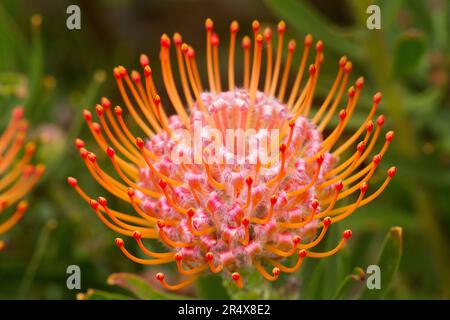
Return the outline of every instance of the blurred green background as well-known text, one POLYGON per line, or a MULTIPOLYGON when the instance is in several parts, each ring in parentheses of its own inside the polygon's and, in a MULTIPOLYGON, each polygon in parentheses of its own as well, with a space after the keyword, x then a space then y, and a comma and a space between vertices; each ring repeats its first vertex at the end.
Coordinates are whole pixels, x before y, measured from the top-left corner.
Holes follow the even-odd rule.
MULTIPOLYGON (((104 94, 115 103, 120 103, 112 73, 112 67, 121 64, 131 69, 138 68, 139 53, 149 54, 154 74, 159 75, 159 37, 164 31, 171 35, 177 30, 197 51, 199 62, 202 58, 204 49, 204 19, 211 16, 218 34, 227 42, 229 24, 234 18, 240 22, 240 36, 250 32, 251 21, 256 18, 264 25, 273 25, 282 18, 287 22, 289 36, 299 40, 308 32, 325 43, 325 62, 319 83, 318 94, 324 94, 334 78, 336 61, 345 53, 354 63, 353 81, 361 74, 366 80, 360 105, 352 125, 356 127, 370 106, 371 96, 377 91, 383 91, 383 101, 379 110, 387 116, 387 126, 396 130, 396 137, 374 181, 380 183, 387 167, 397 165, 399 173, 380 199, 359 210, 358 214, 340 224, 340 228, 351 227, 354 235, 346 250, 335 257, 307 265, 299 275, 302 280, 299 298, 334 298, 340 284, 355 267, 365 268, 376 261, 380 246, 391 226, 403 226, 403 255, 398 273, 387 298, 412 299, 450 298, 450 252, 449 248, 450 204, 450 97, 449 93, 450 35, 450 2, 443 0, 361 0, 331 1, 271 0, 261 1, 239 0, 216 1, 197 0, 179 1, 97 0, 61 1, 39 0, 2 0, 0 4, 0 110, 2 127, 9 116, 9 109, 18 104, 25 105, 27 117, 32 124, 31 135, 40 144, 37 158, 47 164, 48 170, 43 180, 28 197, 32 205, 22 222, 4 237, 9 247, 0 256, 0 299, 74 299, 79 291, 66 289, 67 265, 80 265, 82 272, 82 293, 91 288, 125 293, 106 284, 107 275, 120 271, 146 275, 153 271, 128 261, 113 244, 115 234, 105 227, 65 182, 67 175, 74 175, 95 195, 101 191, 93 182, 72 144, 74 137, 82 136, 91 148, 94 144, 81 116, 84 108, 92 108, 104 94), (66 9, 72 3, 81 7, 81 30, 67 30, 66 25, 66 9), (372 3, 381 7, 381 30, 366 29, 367 8, 372 3)), ((201 291, 204 297, 215 297, 215 293, 201 291)), ((222 57, 227 55, 226 45, 221 45, 222 57)), ((157 76, 158 90, 163 91, 161 79, 157 76)))

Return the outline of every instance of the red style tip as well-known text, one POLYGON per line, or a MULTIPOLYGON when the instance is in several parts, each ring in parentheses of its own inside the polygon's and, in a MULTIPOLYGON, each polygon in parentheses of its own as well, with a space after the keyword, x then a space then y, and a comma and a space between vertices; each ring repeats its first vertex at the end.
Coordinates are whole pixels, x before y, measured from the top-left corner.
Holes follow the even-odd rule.
POLYGON ((380 115, 377 119, 377 125, 381 127, 384 123, 385 122, 385 118, 384 115, 380 115))
POLYGON ((313 38, 312 38, 311 34, 307 34, 304 39, 304 43, 305 47, 310 47, 312 43, 313 38))
POLYGON ((220 40, 219 36, 215 33, 214 32, 211 36, 211 45, 214 46, 218 46, 220 44, 220 40))
POLYGON ((343 189, 343 183, 344 182, 340 181, 335 185, 335 189, 338 193, 339 192, 343 189))
POLYGON ((295 121, 294 120, 290 120, 289 123, 289 127, 293 128, 295 125, 295 121))
POLYGON ((104 110, 102 106, 98 104, 97 104, 95 108, 96 112, 99 117, 102 117, 104 112, 104 110))
POLYGON ((357 151, 360 153, 362 153, 364 151, 365 147, 365 143, 366 142, 362 141, 358 143, 357 147, 357 151))
POLYGON ((296 48, 296 44, 295 40, 291 40, 288 44, 288 51, 292 53, 293 52, 294 52, 296 48))
POLYGON ((352 231, 349 229, 348 229, 344 231, 343 234, 343 238, 347 240, 348 239, 352 236, 352 231))
POLYGON ((231 22, 230 27, 230 32, 236 34, 239 30, 239 25, 237 21, 235 20, 231 22))
POLYGON ((92 116, 91 112, 85 109, 83 112, 83 116, 86 121, 89 122, 92 120, 92 116))
POLYGON ((239 273, 238 272, 234 272, 232 275, 232 279, 235 281, 241 280, 240 279, 241 277, 239 273))
POLYGON ((251 176, 248 176, 245 180, 246 184, 249 186, 251 186, 253 182, 253 180, 251 176))
POLYGON ((286 25, 284 21, 280 21, 278 24, 277 30, 278 28, 278 33, 282 34, 284 33, 286 29, 286 25))
POLYGON ((128 188, 127 191, 128 196, 130 197, 134 197, 135 193, 135 190, 132 188, 128 188))
POLYGON ((323 52, 323 50, 324 46, 323 41, 319 40, 316 44, 316 51, 319 52, 323 52))
POLYGON ((347 62, 347 58, 346 56, 342 56, 339 61, 339 64, 340 68, 344 68, 347 62))
POLYGON ((270 197, 270 201, 271 205, 275 205, 278 199, 279 198, 275 195, 273 195, 270 197))
POLYGON ((254 33, 257 33, 258 32, 260 28, 260 24, 258 20, 254 20, 252 23, 252 29, 254 33))
POLYGON ((116 116, 120 117, 122 115, 123 111, 121 107, 120 106, 116 106, 114 109, 114 114, 115 112, 116 116))
POLYGON ((263 39, 264 40, 262 35, 260 34, 259 34, 256 36, 256 40, 257 44, 261 45, 263 43, 263 39))
POLYGON ((92 122, 93 130, 98 133, 101 131, 101 127, 99 123, 95 122, 93 124, 92 122))
POLYGON ((164 34, 161 36, 160 43, 162 48, 166 48, 166 49, 170 48, 170 38, 166 35, 168 34, 164 34))
POLYGON ((189 46, 185 43, 183 43, 181 47, 181 51, 184 52, 182 53, 186 55, 189 49, 189 46))
POLYGON ((124 66, 119 66, 118 65, 117 70, 119 74, 119 78, 122 78, 126 76, 127 75, 127 71, 126 68, 122 67, 124 66))
POLYGON ((77 149, 80 149, 84 147, 85 146, 85 142, 82 140, 78 138, 76 139, 75 140, 75 145, 77 149))
POLYGON ((29 155, 33 154, 34 153, 36 149, 36 145, 32 142, 30 142, 25 145, 25 153, 29 155))
POLYGON ((113 158, 115 154, 115 152, 113 148, 109 147, 106 148, 106 154, 107 152, 108 157, 113 158))
POLYGON ((390 131, 388 132, 387 132, 385 136, 386 140, 386 141, 391 142, 393 140, 394 136, 394 131, 390 131))
POLYGON ((378 154, 374 156, 373 159, 374 164, 377 165, 380 163, 382 158, 381 159, 381 155, 378 154))
POLYGON ((68 177, 67 180, 68 184, 72 187, 76 187, 78 183, 76 178, 72 177, 68 177))
POLYGON ((373 101, 376 105, 377 104, 381 101, 382 95, 380 92, 377 92, 373 97, 373 101))
POLYGON ((205 259, 208 261, 212 261, 214 257, 213 253, 211 252, 207 252, 205 255, 205 259))
POLYGON ((97 210, 99 205, 99 204, 96 200, 92 199, 91 200, 90 198, 89 203, 92 209, 97 210))
POLYGON ((292 240, 295 246, 296 245, 299 243, 300 243, 301 239, 299 236, 298 236, 294 236, 292 240))
POLYGON ((205 27, 207 31, 212 31, 214 26, 213 21, 209 18, 207 18, 205 22, 205 27))
POLYGON ((187 211, 187 215, 191 218, 195 215, 195 209, 191 208, 190 207, 187 211))
POLYGON ((313 63, 312 65, 310 65, 309 69, 309 73, 312 77, 316 72, 316 67, 313 63))
POLYGON ((322 221, 324 226, 327 227, 331 224, 331 217, 327 216, 329 217, 325 217, 322 221))
POLYGON ((275 276, 278 276, 280 273, 281 272, 279 268, 278 267, 274 267, 272 270, 272 274, 275 276))
POLYGON ((181 253, 180 254, 179 252, 175 254, 175 257, 176 261, 180 262, 181 260, 182 262, 183 257, 181 253))
POLYGON ((353 86, 351 86, 348 90, 348 94, 349 98, 353 98, 355 95, 355 90, 353 86))
POLYGON ((373 121, 371 120, 370 119, 366 125, 366 128, 367 132, 370 132, 368 133, 372 132, 372 131, 374 127, 373 121))
POLYGON ((302 249, 300 251, 299 249, 299 254, 300 258, 305 258, 307 254, 306 250, 302 249))
POLYGON ((19 203, 16 207, 17 211, 22 212, 22 213, 26 211, 28 208, 28 203, 25 201, 23 201, 19 203))
POLYGON ((363 77, 359 77, 355 83, 355 84, 358 89, 362 89, 362 88, 364 84, 364 79, 363 77))
POLYGON ((368 184, 367 182, 363 182, 360 187, 360 191, 361 193, 365 193, 366 192, 368 188, 368 184))
POLYGON ((159 186, 163 189, 165 189, 167 186, 167 182, 165 180, 161 179, 159 181, 159 186))
POLYGON ((149 66, 150 62, 148 56, 144 54, 141 54, 140 57, 140 63, 143 69, 144 68, 146 67, 149 66))
POLYGON ((157 222, 158 227, 161 229, 164 227, 165 227, 165 222, 163 220, 159 219, 157 222))
POLYGON ((106 109, 110 109, 111 105, 111 103, 108 98, 104 97, 102 97, 101 100, 101 105, 106 109))
POLYGON ((319 201, 315 199, 315 201, 314 199, 311 203, 311 207, 315 210, 319 207, 319 201))
POLYGON ((118 68, 116 66, 113 70, 113 74, 114 76, 117 80, 121 78, 121 74, 118 68))
POLYGON ((266 41, 266 42, 270 42, 272 35, 272 31, 271 29, 267 27, 267 29, 266 27, 263 34, 266 41))
POLYGON ((162 282, 164 280, 165 276, 165 274, 160 272, 155 275, 157 276, 155 276, 158 281, 162 282))
POLYGON ((394 177, 397 172, 397 168, 396 167, 392 167, 388 169, 388 175, 390 178, 394 177))
POLYGON ((107 202, 106 198, 102 197, 98 197, 98 202, 101 206, 105 207, 107 206, 107 202))
POLYGON ((283 153, 287 150, 287 146, 283 143, 284 144, 280 144, 279 149, 280 152, 283 153))
POLYGON ((344 67, 344 70, 347 74, 351 72, 352 70, 352 64, 349 60, 348 63, 347 61, 344 67))
POLYGON ((320 165, 323 163, 324 159, 324 157, 322 153, 317 159, 317 163, 320 165))
POLYGON ((150 66, 145 66, 144 69, 144 74, 147 78, 148 77, 152 74, 152 70, 151 70, 150 66))
POLYGON ((154 103, 158 106, 160 105, 161 101, 161 99, 159 95, 157 95, 159 94, 155 95, 154 99, 154 103))
POLYGON ((80 148, 79 150, 80 156, 84 159, 86 159, 88 155, 88 151, 84 148, 80 148))
POLYGON ((14 120, 18 120, 22 119, 24 114, 24 110, 23 107, 15 107, 12 111, 12 117, 14 120))
POLYGON ((242 41, 242 47, 245 49, 250 49, 251 45, 251 41, 249 37, 248 36, 244 36, 243 40, 242 41))
POLYGON ((140 240, 142 236, 142 233, 138 231, 134 231, 133 234, 133 238, 137 239, 135 240, 140 240))
POLYGON ((342 109, 339 113, 339 117, 342 122, 345 118, 346 118, 347 114, 346 110, 344 109, 342 109))
POLYGON ((87 156, 87 159, 93 163, 96 162, 96 155, 94 153, 90 152, 89 152, 87 156))
POLYGON ((137 138, 136 139, 136 144, 140 149, 144 148, 145 143, 143 139, 139 137, 137 138))
POLYGON ((193 59, 195 56, 195 51, 192 47, 188 47, 187 55, 189 59, 193 59))
POLYGON ((248 226, 250 222, 249 218, 245 217, 243 219, 242 217, 241 223, 246 227, 248 226))
POLYGON ((131 73, 131 77, 132 79, 135 83, 139 83, 141 80, 141 76, 137 71, 133 70, 131 73))
POLYGON ((178 33, 174 33, 173 38, 173 40, 176 46, 180 46, 182 43, 182 36, 178 33))
POLYGON ((116 245, 120 248, 124 246, 124 242, 123 239, 119 238, 116 238, 115 241, 116 245))

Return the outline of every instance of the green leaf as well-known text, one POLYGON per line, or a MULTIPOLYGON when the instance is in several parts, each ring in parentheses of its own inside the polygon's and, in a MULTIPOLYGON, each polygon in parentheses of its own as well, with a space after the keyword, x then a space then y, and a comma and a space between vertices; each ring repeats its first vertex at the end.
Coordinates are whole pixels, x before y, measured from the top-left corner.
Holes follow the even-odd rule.
POLYGON ((426 49, 425 39, 423 33, 419 32, 413 32, 411 31, 401 35, 397 41, 394 52, 393 63, 393 70, 394 76, 402 76, 409 75, 415 71, 424 56, 426 49))
POLYGON ((363 269, 359 267, 356 267, 351 274, 347 275, 341 283, 338 288, 333 298, 334 300, 341 299, 348 299, 348 298, 352 293, 353 292, 361 288, 361 283, 365 278, 365 273, 363 269))
POLYGON ((147 300, 167 300, 165 299, 178 300, 189 299, 189 297, 178 295, 166 293, 153 288, 149 282, 143 278, 137 275, 129 273, 115 273, 108 276, 107 283, 111 285, 116 285, 121 287, 133 293, 137 298, 147 300))
POLYGON ((405 106, 408 112, 410 112, 415 116, 420 117, 429 116, 433 116, 438 115, 437 110, 439 106, 439 102, 442 98, 445 93, 444 91, 437 87, 429 87, 424 90, 420 92, 412 92, 405 96, 405 106))
POLYGON ((276 14, 282 18, 298 32, 305 34, 311 33, 314 37, 314 38, 323 40, 326 46, 328 46, 341 54, 348 54, 354 60, 358 59, 360 55, 360 51, 357 44, 353 42, 340 31, 340 28, 329 21, 304 1, 294 0, 265 0, 266 3, 274 12, 276 14))
POLYGON ((94 289, 90 289, 85 293, 79 293, 77 296, 77 300, 133 300, 134 298, 125 295, 99 290, 94 289))
POLYGON ((363 299, 383 299, 391 287, 394 280, 400 264, 403 248, 402 227, 392 227, 386 236, 379 256, 377 264, 380 268, 381 272, 381 289, 374 289, 370 290, 366 288, 361 297, 363 299))

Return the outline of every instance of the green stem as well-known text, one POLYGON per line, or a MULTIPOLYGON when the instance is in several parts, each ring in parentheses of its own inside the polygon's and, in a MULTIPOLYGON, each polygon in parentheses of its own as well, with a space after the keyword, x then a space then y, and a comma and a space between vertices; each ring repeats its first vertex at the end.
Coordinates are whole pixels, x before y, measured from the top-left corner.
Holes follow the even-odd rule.
POLYGON ((46 225, 45 225, 40 233, 32 258, 28 266, 23 279, 21 283, 18 295, 18 299, 24 299, 29 291, 34 280, 37 271, 45 254, 49 240, 51 232, 56 228, 56 221, 51 219, 47 221, 46 225))

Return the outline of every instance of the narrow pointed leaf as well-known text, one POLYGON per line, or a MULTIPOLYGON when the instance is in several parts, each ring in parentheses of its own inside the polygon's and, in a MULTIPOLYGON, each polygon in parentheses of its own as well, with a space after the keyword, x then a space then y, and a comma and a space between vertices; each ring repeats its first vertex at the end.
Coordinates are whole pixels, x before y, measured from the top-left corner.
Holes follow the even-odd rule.
MULTIPOLYGON (((377 265, 379 266, 381 273, 381 289, 371 289, 366 288, 362 295, 361 299, 383 299, 391 287, 393 283, 400 264, 403 249, 402 228, 400 227, 392 227, 386 236, 378 259, 377 265)), ((370 282, 370 275, 367 273, 367 281, 370 282)))
POLYGON ((129 273, 113 273, 108 278, 107 283, 111 285, 116 285, 123 288, 128 291, 132 292, 137 298, 147 300, 164 300, 169 299, 174 300, 185 299, 189 299, 189 297, 173 294, 168 293, 158 290, 151 286, 149 282, 143 278, 137 275, 129 273))

